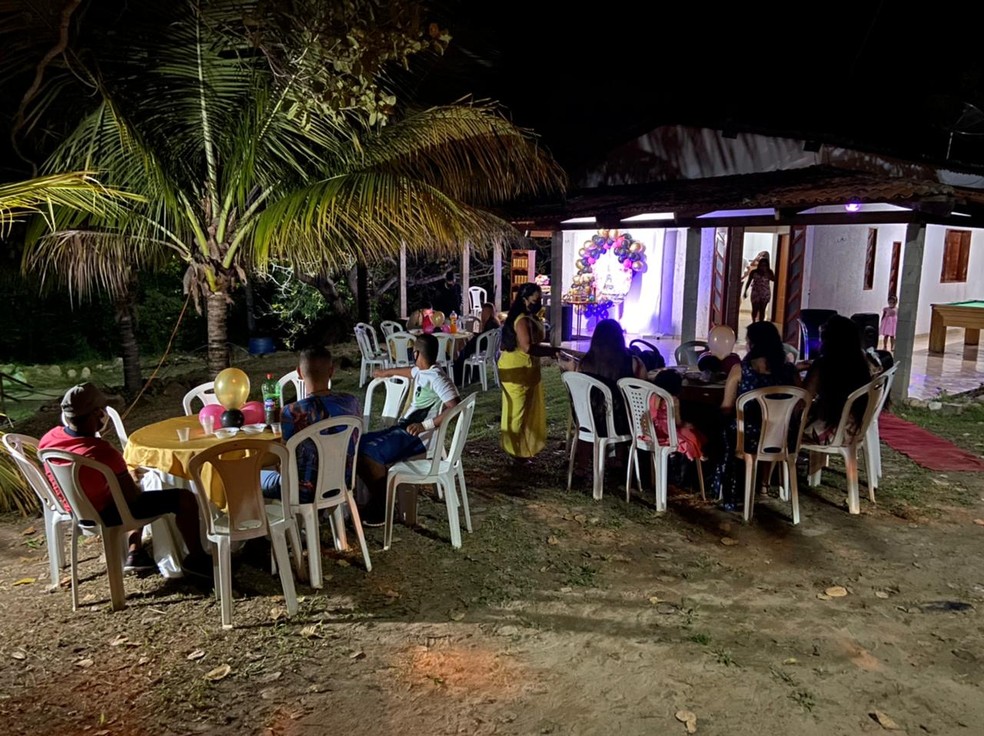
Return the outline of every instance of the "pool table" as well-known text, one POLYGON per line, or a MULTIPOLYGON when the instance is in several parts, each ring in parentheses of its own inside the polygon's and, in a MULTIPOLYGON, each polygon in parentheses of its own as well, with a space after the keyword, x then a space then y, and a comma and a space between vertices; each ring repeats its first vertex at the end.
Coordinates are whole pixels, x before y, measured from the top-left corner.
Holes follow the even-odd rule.
POLYGON ((931 304, 931 319, 928 350, 930 354, 944 354, 946 339, 946 331, 948 327, 963 327, 965 331, 965 351, 969 348, 976 349, 980 340, 980 331, 984 326, 984 300, 971 300, 946 304, 931 304))

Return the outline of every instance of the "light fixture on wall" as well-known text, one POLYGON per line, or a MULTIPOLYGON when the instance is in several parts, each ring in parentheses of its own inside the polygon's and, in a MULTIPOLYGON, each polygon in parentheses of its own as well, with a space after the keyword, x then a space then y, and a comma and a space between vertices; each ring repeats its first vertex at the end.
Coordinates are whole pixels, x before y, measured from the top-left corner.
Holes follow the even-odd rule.
POLYGON ((846 212, 855 213, 861 211, 861 202, 857 199, 852 199, 844 205, 846 212))

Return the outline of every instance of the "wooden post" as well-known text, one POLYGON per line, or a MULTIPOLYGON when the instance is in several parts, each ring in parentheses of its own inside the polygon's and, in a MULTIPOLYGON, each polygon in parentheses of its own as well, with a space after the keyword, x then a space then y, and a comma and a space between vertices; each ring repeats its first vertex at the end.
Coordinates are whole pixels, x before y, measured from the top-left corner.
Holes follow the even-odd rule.
POLYGON ((565 276, 563 269, 564 236, 562 231, 557 231, 553 233, 551 244, 551 268, 550 275, 551 291, 549 317, 551 327, 550 344, 554 347, 560 347, 562 339, 563 324, 562 295, 565 282, 565 276))
POLYGON ((399 260, 399 302, 400 318, 405 320, 408 316, 407 293, 407 253, 406 242, 401 240, 399 260))
POLYGON ((908 388, 911 374, 912 360, 923 265, 926 227, 924 223, 909 223, 906 229, 906 238, 903 259, 899 300, 896 339, 894 357, 898 367, 893 383, 891 397, 893 401, 902 402, 908 398, 908 388))
POLYGON ((493 301, 496 311, 500 311, 503 309, 502 300, 502 242, 497 238, 494 243, 493 258, 493 301))
POLYGON ((469 293, 470 281, 470 268, 471 244, 466 242, 462 249, 461 278, 462 287, 461 291, 462 297, 462 303, 459 310, 459 315, 463 316, 471 314, 470 297, 469 293))
POLYGON ((701 228, 691 227, 687 229, 681 324, 681 342, 685 342, 696 338, 696 328, 699 285, 699 278, 702 234, 701 228))

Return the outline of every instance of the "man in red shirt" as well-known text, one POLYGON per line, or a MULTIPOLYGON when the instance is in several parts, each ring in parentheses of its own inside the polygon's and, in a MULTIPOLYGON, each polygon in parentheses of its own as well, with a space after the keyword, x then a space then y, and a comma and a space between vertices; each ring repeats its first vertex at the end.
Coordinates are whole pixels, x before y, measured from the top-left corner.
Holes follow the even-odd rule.
MULTIPOLYGON (((137 519, 154 517, 166 513, 175 513, 177 526, 190 553, 183 566, 189 572, 212 578, 211 563, 201 544, 197 502, 189 490, 171 488, 142 493, 131 475, 122 454, 107 442, 95 435, 105 428, 107 399, 93 383, 86 383, 68 389, 61 402, 63 426, 54 427, 39 440, 39 449, 57 449, 81 455, 106 465, 116 477, 133 517, 137 519)), ((99 472, 89 468, 81 468, 79 476, 80 487, 108 526, 121 524, 120 516, 105 479, 99 472)), ((141 529, 129 534, 129 549, 125 570, 153 569, 157 567, 142 546, 141 529)), ((45 468, 54 491, 69 508, 68 504, 53 475, 45 468)))

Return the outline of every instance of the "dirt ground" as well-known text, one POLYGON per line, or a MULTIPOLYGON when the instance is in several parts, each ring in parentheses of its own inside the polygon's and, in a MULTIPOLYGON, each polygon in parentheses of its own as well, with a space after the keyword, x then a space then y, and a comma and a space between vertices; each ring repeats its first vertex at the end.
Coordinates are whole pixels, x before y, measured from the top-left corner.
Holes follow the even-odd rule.
MULTIPOLYGON (((6 516, 0 522, 0 728, 10 734, 375 734, 687 734, 680 710, 696 715, 696 733, 710 735, 907 733, 984 734, 984 627, 984 477, 980 474, 931 474, 886 449, 886 476, 877 507, 863 499, 860 517, 846 513, 843 470, 835 462, 818 490, 801 483, 801 525, 791 526, 788 505, 775 498, 759 503, 751 525, 681 489, 672 490, 667 513, 655 513, 651 490, 624 502, 624 474, 616 467, 606 479, 604 501, 594 502, 583 470, 568 493, 563 449, 564 405, 555 369, 546 369, 552 440, 530 467, 514 469, 496 447, 497 391, 482 396, 464 461, 475 529, 457 552, 449 544, 445 507, 430 492, 421 497, 419 528, 398 527, 391 551, 382 551, 382 529, 367 531, 374 570, 367 574, 357 553, 335 553, 326 539, 324 591, 299 586, 300 613, 288 620, 265 546, 247 547, 235 562, 234 630, 222 631, 215 597, 187 582, 127 577, 127 609, 111 613, 98 541, 82 544, 82 608, 73 614, 68 588, 46 594, 47 565, 42 521, 6 516), (827 595, 837 585, 846 595, 827 595)), ((953 440, 980 454, 984 411, 977 405, 943 423, 953 440)), ((183 388, 157 392, 126 420, 133 427, 176 412, 183 388)), ((350 369, 335 385, 353 387, 350 369)), ((37 432, 54 414, 39 416, 37 432)))

